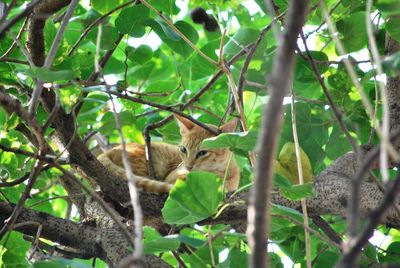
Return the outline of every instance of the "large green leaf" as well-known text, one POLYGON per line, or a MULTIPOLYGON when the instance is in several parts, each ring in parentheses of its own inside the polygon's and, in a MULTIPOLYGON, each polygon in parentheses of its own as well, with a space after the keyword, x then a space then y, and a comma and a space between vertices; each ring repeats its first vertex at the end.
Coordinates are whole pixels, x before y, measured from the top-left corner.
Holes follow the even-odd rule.
POLYGON ((222 199, 222 181, 215 174, 207 172, 191 172, 185 181, 181 180, 177 181, 174 188, 172 189, 166 202, 162 210, 163 217, 166 223, 171 224, 188 224, 197 222, 210 216, 216 213, 218 206, 222 199))
POLYGON ((365 19, 366 13, 362 11, 353 13, 348 17, 337 22, 337 27, 338 31, 342 34, 343 38, 341 40, 344 46, 347 53, 357 51, 366 46, 368 38, 367 35, 365 23, 365 19))
POLYGON ((124 9, 119 15, 115 22, 115 25, 119 32, 123 34, 128 34, 133 37, 142 37, 145 33, 145 29, 146 25, 144 23, 145 19, 150 15, 149 10, 146 6, 142 5, 136 5, 129 8, 124 9))

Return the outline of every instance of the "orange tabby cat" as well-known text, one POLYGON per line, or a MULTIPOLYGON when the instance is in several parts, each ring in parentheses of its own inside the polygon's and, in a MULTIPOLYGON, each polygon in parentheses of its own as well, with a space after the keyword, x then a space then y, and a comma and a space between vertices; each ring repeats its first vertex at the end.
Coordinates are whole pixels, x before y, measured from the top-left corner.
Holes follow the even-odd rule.
MULTIPOLYGON (((203 149, 201 146, 202 141, 207 138, 213 137, 214 135, 183 117, 175 115, 179 125, 182 140, 179 146, 162 143, 153 142, 151 146, 155 176, 155 180, 149 179, 148 176, 145 146, 135 143, 127 144, 126 148, 129 159, 136 181, 137 186, 148 192, 167 192, 170 190, 177 179, 184 179, 189 171, 193 170, 213 172, 221 178, 224 178, 229 159, 230 153, 228 149, 203 149)), ((112 172, 121 177, 125 177, 125 171, 123 167, 122 154, 122 147, 118 146, 98 156, 98 160, 112 172)), ((233 158, 228 168, 225 186, 228 191, 233 191, 237 189, 239 184, 239 171, 236 163, 233 158)), ((236 119, 219 128, 220 132, 232 132, 236 124, 236 119)), ((217 126, 209 125, 208 126, 217 130, 217 126)))

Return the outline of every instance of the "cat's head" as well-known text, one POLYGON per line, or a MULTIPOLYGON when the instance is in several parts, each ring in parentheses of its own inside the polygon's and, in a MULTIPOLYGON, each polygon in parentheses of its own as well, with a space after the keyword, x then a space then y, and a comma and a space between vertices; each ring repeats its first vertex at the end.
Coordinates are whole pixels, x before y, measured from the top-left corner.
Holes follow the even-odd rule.
MULTIPOLYGON (((202 141, 207 138, 214 137, 215 135, 185 118, 175 114, 180 130, 181 137, 180 150, 183 162, 187 170, 197 170, 213 172, 221 176, 225 171, 229 157, 229 149, 211 149, 202 147, 202 141)), ((213 125, 207 124, 207 126, 221 133, 226 132, 233 132, 236 126, 236 121, 235 119, 219 128, 213 125)))

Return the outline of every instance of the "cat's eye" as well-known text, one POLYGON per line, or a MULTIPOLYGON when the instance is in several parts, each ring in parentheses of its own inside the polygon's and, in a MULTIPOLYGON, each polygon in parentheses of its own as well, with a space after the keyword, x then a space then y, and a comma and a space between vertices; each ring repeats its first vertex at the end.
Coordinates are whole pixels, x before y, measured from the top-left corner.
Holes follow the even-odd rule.
POLYGON ((208 151, 201 150, 203 151, 199 151, 196 155, 196 158, 199 158, 203 156, 207 155, 208 151))
POLYGON ((179 149, 181 153, 186 154, 187 153, 187 149, 183 146, 180 146, 179 149))

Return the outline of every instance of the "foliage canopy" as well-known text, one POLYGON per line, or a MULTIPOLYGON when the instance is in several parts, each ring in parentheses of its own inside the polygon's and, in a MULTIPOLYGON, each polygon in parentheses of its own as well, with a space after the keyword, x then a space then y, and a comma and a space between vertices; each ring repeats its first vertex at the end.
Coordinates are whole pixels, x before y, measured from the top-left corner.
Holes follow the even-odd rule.
MULTIPOLYGON (((230 67, 234 80, 242 89, 244 113, 249 132, 224 134, 203 144, 210 147, 228 147, 241 165, 241 189, 247 189, 252 182, 253 172, 247 157, 249 151, 254 151, 263 110, 269 98, 267 78, 271 71, 277 46, 271 19, 263 1, 224 1, 220 0, 196 1, 151 0, 147 2, 171 22, 188 39, 184 40, 160 15, 144 5, 122 0, 114 1, 92 0, 79 2, 68 24, 51 68, 30 65, 24 48, 29 38, 22 18, 0 38, 0 85, 6 93, 16 98, 27 108, 37 80, 45 82, 45 90, 53 91, 59 99, 61 108, 75 119, 75 125, 68 127, 92 149, 97 143, 90 135, 95 132, 107 137, 111 143, 119 143, 120 139, 113 111, 110 107, 110 95, 115 99, 125 141, 144 143, 142 132, 150 124, 156 123, 171 115, 171 109, 182 110, 202 122, 218 125, 225 114, 237 116, 228 78, 225 74, 210 82, 220 70, 209 61, 218 62, 222 31, 210 32, 190 20, 190 9, 200 6, 217 19, 221 30, 227 29, 222 57, 226 62, 234 59, 230 67), (261 34, 266 31, 246 70, 246 53, 261 34), (201 55, 188 44, 187 40, 194 44, 206 56, 201 55), (96 74, 95 63, 100 59, 101 75, 96 74), (13 45, 17 34, 20 41, 13 45), (244 84, 238 83, 243 75, 244 84)), ((371 13, 365 12, 366 1, 336 0, 323 1, 337 29, 339 38, 348 54, 342 57, 328 30, 318 1, 312 0, 304 31, 307 49, 299 37, 293 86, 298 136, 304 159, 303 167, 309 176, 318 174, 339 157, 352 149, 333 112, 317 78, 321 76, 336 106, 341 112, 343 123, 358 144, 378 143, 377 135, 371 135, 372 122, 341 59, 349 58, 353 64, 364 91, 372 105, 376 105, 378 117, 382 114, 381 100, 376 98, 376 68, 370 63, 366 17, 371 19, 379 53, 384 56, 386 36, 400 42, 400 9, 398 0, 374 0, 371 13), (308 53, 318 68, 315 75, 308 53)), ((176 234, 166 236, 150 226, 144 227, 144 252, 150 254, 155 254, 176 268, 179 261, 190 267, 246 267, 249 250, 246 237, 238 226, 229 222, 202 226, 193 224, 215 215, 231 204, 224 203, 221 179, 206 173, 192 173, 187 181, 177 183, 162 211, 164 222, 177 225, 176 234)), ((30 173, 36 162, 33 156, 39 148, 30 141, 23 129, 30 126, 14 112, 0 107, 0 177, 3 182, 15 180, 30 173), (20 152, 6 148, 18 148, 20 152)), ((276 246, 270 256, 270 267, 283 267, 282 256, 288 256, 293 263, 305 264, 305 243, 302 214, 290 208, 273 205, 270 240, 276 246)), ((71 212, 71 203, 66 201, 67 190, 60 183, 61 170, 50 166, 41 171, 25 203, 26 208, 79 222, 81 216, 71 212)), ((400 232, 381 225, 376 232, 390 236, 390 240, 381 246, 370 243, 366 246, 359 264, 363 267, 399 262, 400 232)), ((26 267, 32 262, 27 259, 30 244, 17 232, 13 231, 4 236, 0 245, 0 263, 6 267, 26 267)), ((284 163, 292 167, 276 174, 274 183, 285 198, 292 200, 315 196, 311 184, 296 185, 297 168, 295 160, 284 163)), ((331 267, 340 259, 341 250, 312 233, 311 238, 313 267, 331 267)), ((290 101, 285 101, 284 125, 281 131, 278 152, 285 149, 276 159, 292 159, 293 151, 287 149, 294 141, 290 101)), ((47 19, 44 28, 44 49, 48 54, 67 8, 63 8, 47 19)), ((172 121, 150 131, 151 140, 177 144, 180 138, 177 125, 172 121)), ((53 258, 33 263, 35 267, 85 267, 92 262, 74 259, 53 258)), ((0 200, 17 204, 25 189, 26 183, 0 188, 0 200)), ((384 73, 388 76, 398 75, 400 71, 400 52, 383 58, 384 73)), ((344 234, 346 230, 345 220, 333 214, 323 217, 337 233, 344 234)), ((63 153, 53 140, 56 129, 51 123, 43 131, 56 156, 63 153)), ((39 104, 35 117, 42 127, 51 113, 39 104)), ((23 11, 26 2, 8 0, 6 4, 16 2, 8 15, 10 19, 23 11)), ((281 14, 287 11, 288 1, 274 1, 275 12, 281 14)), ((279 29, 285 21, 283 16, 276 24, 279 29)), ((72 171, 67 158, 65 168, 72 171)), ((98 260, 95 267, 106 266, 98 260)), ((310 222, 310 228, 318 230, 317 226, 310 222)))

